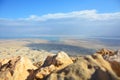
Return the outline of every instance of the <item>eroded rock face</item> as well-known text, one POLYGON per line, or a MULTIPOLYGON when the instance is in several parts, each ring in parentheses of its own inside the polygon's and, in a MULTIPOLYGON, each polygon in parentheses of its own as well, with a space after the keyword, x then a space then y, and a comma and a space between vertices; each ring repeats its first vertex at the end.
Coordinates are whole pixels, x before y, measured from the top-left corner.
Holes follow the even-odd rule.
POLYGON ((105 60, 109 61, 113 61, 120 62, 120 50, 116 51, 114 51, 106 49, 102 49, 99 51, 95 53, 100 54, 101 54, 105 60))
POLYGON ((117 75, 118 76, 120 77, 120 50, 116 51, 109 50, 105 49, 102 49, 96 53, 102 54, 103 58, 109 62, 113 70, 117 75))
POLYGON ((114 55, 114 51, 108 49, 104 49, 104 48, 100 50, 95 53, 100 54, 103 56, 107 56, 106 55, 110 56, 114 55))
POLYGON ((71 58, 64 52, 60 52, 57 54, 52 54, 47 57, 44 62, 38 62, 33 64, 28 58, 24 57, 17 56, 19 57, 14 57, 7 59, 0 59, 0 80, 120 80, 120 63, 119 61, 120 51, 114 51, 103 49, 99 51, 92 55, 79 56, 75 57, 71 57, 71 58))
POLYGON ((111 61, 115 61, 120 63, 120 50, 119 50, 115 52, 114 55, 106 57, 106 60, 111 61))
POLYGON ((1 65, 0 66, 0 80, 26 80, 28 75, 29 75, 29 74, 28 70, 32 69, 36 69, 35 65, 34 67, 32 63, 28 58, 22 57, 18 56, 20 57, 12 57, 14 58, 0 60, 1 65))
POLYGON ((51 72, 60 70, 73 63, 73 62, 69 56, 65 53, 64 52, 60 52, 56 55, 48 56, 45 61, 42 67, 43 68, 40 68, 38 73, 36 75, 37 80, 38 79, 42 79, 46 76, 50 74, 51 72))
POLYGON ((109 61, 109 63, 110 63, 113 70, 116 74, 116 75, 120 77, 120 63, 115 61, 109 61))
POLYGON ((72 64, 68 66, 62 70, 59 71, 51 74, 50 75, 47 79, 48 80, 120 80, 120 79, 113 70, 109 62, 105 60, 104 59, 100 54, 95 54, 91 56, 89 55, 82 57, 78 57, 75 63, 72 64))

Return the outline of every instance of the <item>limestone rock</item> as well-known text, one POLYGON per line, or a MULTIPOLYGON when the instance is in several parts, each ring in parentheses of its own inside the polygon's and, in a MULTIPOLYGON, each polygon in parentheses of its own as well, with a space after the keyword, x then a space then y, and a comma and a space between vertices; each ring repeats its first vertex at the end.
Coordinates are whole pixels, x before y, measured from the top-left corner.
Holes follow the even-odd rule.
POLYGON ((0 60, 1 65, 0 66, 0 80, 26 80, 28 75, 29 75, 29 74, 28 70, 31 69, 36 69, 35 65, 34 67, 31 61, 27 58, 18 56, 19 57, 15 57, 8 59, 0 60))
POLYGON ((104 58, 99 54, 95 54, 91 56, 89 55, 82 57, 78 57, 76 60, 76 62, 57 72, 55 72, 49 75, 47 79, 48 80, 120 80, 120 79, 112 69, 110 63, 108 61, 104 60, 104 58))
POLYGON ((120 63, 115 61, 109 61, 109 63, 110 63, 113 70, 116 74, 116 75, 120 77, 120 63))
POLYGON ((21 56, 15 57, 4 59, 0 59, 0 80, 120 80, 120 50, 116 51, 115 51, 104 49, 101 50, 92 55, 76 56, 69 57, 65 52, 60 52, 57 54, 50 54, 42 63, 41 59, 39 62, 33 64, 28 58, 24 57, 19 57, 21 56))
POLYGON ((109 55, 110 56, 114 55, 114 51, 106 49, 105 50, 104 48, 96 52, 97 53, 102 55, 103 56, 109 55))
POLYGON ((120 50, 116 51, 109 50, 105 49, 101 49, 101 50, 97 52, 97 54, 101 54, 105 60, 110 61, 115 61, 120 63, 120 50))
POLYGON ((117 51, 113 54, 115 55, 109 56, 108 55, 105 59, 109 61, 115 61, 120 63, 120 50, 117 51))
POLYGON ((36 75, 37 80, 38 79, 42 79, 46 76, 50 74, 51 72, 60 70, 64 68, 73 63, 73 62, 69 56, 65 53, 64 52, 60 52, 56 55, 48 56, 45 61, 42 67, 43 68, 40 68, 38 73, 36 75))

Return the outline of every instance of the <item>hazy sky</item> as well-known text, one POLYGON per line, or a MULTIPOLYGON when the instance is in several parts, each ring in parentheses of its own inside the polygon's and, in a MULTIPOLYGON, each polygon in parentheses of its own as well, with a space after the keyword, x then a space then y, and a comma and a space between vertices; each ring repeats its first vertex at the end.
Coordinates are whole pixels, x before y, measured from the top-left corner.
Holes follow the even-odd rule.
POLYGON ((55 36, 69 35, 88 36, 120 36, 119 29, 120 31, 120 0, 0 0, 0 37, 24 37, 39 36, 43 36, 50 35, 55 36))

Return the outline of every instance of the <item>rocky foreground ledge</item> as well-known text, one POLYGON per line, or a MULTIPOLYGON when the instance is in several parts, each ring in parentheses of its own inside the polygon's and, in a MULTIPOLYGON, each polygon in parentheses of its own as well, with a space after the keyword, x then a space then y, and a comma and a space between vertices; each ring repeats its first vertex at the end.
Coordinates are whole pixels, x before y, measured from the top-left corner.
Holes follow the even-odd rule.
POLYGON ((48 55, 44 62, 39 61, 34 63, 30 62, 32 61, 26 57, 22 57, 22 56, 15 57, 4 59, 0 59, 0 80, 120 80, 120 51, 114 51, 103 49, 101 49, 101 50, 97 52, 92 55, 80 56, 73 57, 69 57, 65 52, 59 52, 59 53, 55 55, 55 54, 48 55))

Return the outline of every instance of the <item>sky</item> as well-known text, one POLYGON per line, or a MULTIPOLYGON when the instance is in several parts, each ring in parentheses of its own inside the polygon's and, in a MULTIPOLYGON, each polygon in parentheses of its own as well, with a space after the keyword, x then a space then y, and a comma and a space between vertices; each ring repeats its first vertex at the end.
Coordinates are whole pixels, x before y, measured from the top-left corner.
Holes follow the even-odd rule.
POLYGON ((77 36, 90 37, 99 36, 116 37, 120 37, 119 31, 120 29, 120 0, 0 0, 0 38, 7 37, 25 37, 44 36, 77 36))

